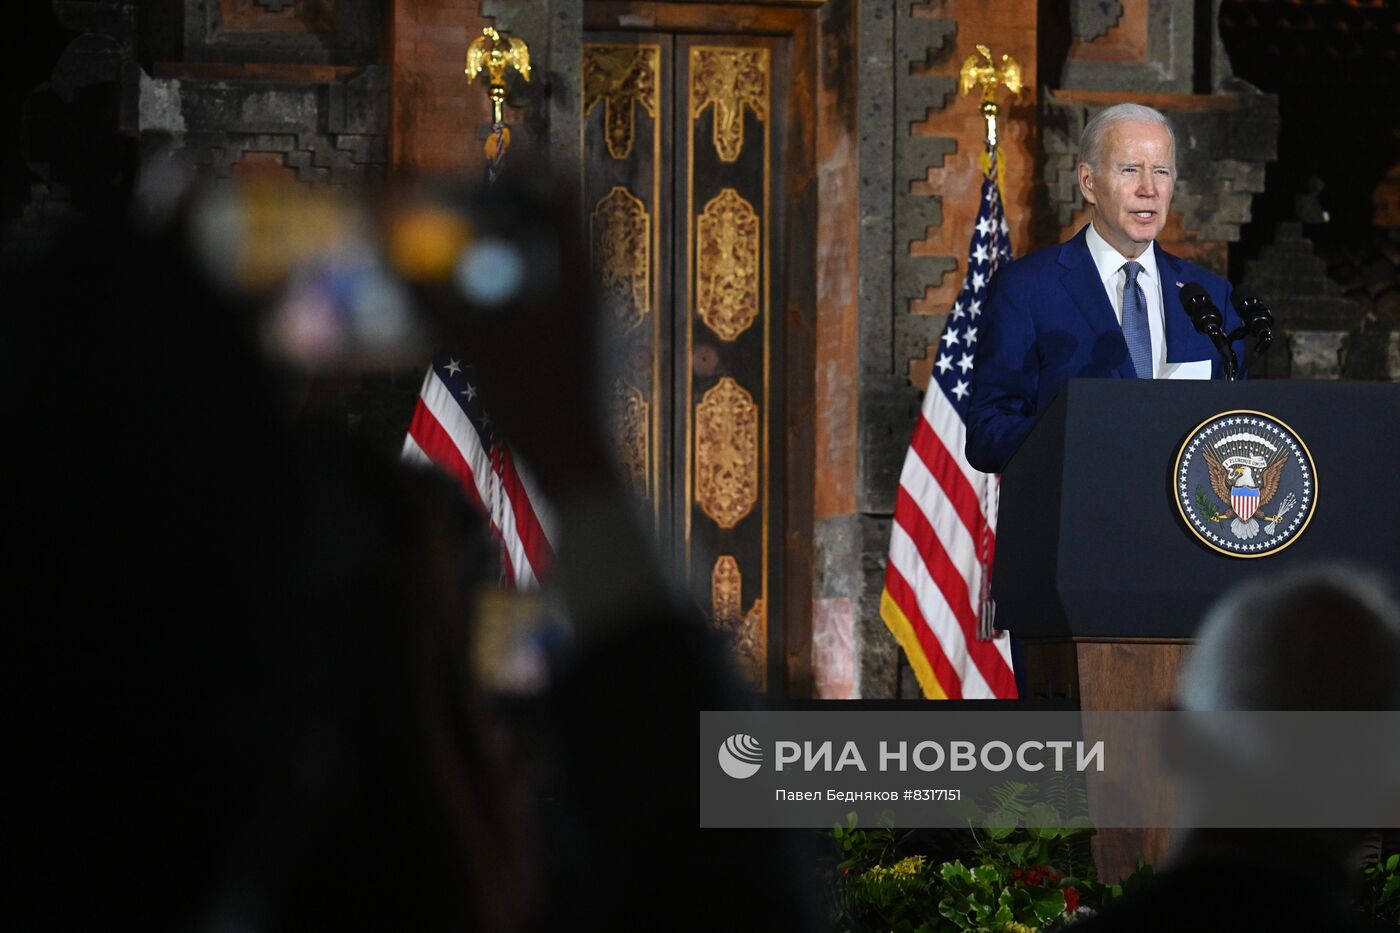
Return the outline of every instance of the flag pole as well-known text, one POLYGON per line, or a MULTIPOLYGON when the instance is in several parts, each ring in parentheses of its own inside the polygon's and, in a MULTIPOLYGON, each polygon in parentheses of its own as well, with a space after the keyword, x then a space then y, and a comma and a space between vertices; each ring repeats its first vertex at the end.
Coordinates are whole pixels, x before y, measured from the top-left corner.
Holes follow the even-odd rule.
MULTIPOLYGON (((469 497, 478 502, 489 521, 491 534, 500 551, 501 587, 519 589, 538 581, 553 555, 548 535, 503 438, 495 430, 477 395, 472 367, 452 357, 434 359, 426 376, 405 442, 404 457, 419 462, 435 462, 460 479, 469 497)), ((524 41, 488 26, 467 46, 464 71, 469 84, 484 73, 492 109, 492 126, 483 146, 488 184, 497 181, 511 140, 503 118, 509 70, 530 81, 529 48, 524 41)))
POLYGON ((498 32, 494 27, 488 26, 468 46, 464 72, 469 83, 484 72, 487 76, 487 92, 492 104, 493 124, 483 147, 486 156, 488 180, 495 181, 505 158, 510 142, 509 130, 504 123, 503 110, 507 86, 505 78, 508 70, 513 69, 526 81, 530 81, 530 66, 528 45, 522 39, 498 32))
POLYGON ((996 162, 999 108, 995 89, 1002 85, 1016 93, 1021 87, 1019 67, 1007 55, 995 62, 986 46, 978 46, 979 53, 965 61, 959 77, 963 95, 981 85, 982 113, 987 122, 987 145, 978 162, 985 176, 969 242, 962 287, 945 320, 934 354, 934 362, 896 492, 880 615, 904 651, 924 696, 930 699, 1014 699, 1017 695, 1009 637, 996 634, 989 585, 995 547, 998 477, 975 469, 966 459, 966 434, 977 360, 976 349, 990 283, 999 268, 1013 259, 996 162))
MULTIPOLYGON (((1022 88, 1021 72, 1018 63, 1009 55, 1003 54, 999 65, 986 45, 977 44, 977 54, 968 57, 961 68, 959 85, 963 96, 980 84, 981 96, 979 107, 985 121, 985 149, 979 163, 984 175, 995 184, 999 195, 1004 195, 998 162, 998 120, 1001 108, 997 98, 997 88, 1002 85, 1018 99, 1022 88)), ((995 622, 995 603, 991 596, 991 578, 993 559, 993 522, 999 506, 1000 476, 995 476, 984 483, 981 492, 981 511, 986 518, 977 543, 980 572, 977 636, 981 641, 991 641, 996 637, 995 622)))

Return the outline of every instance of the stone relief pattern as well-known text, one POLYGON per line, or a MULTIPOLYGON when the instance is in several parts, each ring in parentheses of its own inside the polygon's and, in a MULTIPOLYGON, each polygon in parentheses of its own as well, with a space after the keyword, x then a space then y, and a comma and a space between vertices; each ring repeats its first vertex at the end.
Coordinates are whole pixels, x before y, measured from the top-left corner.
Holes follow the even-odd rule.
POLYGON ((624 330, 634 327, 650 314, 651 218, 643 202, 621 186, 614 186, 595 206, 590 215, 590 253, 602 292, 601 297, 613 321, 624 330))
POLYGON ((695 494, 702 511, 721 528, 730 529, 751 512, 758 501, 759 485, 759 410, 751 395, 727 375, 707 392, 696 406, 695 419, 696 462, 695 467, 695 494))
POLYGON ((605 138, 609 153, 613 159, 626 159, 631 153, 635 136, 635 106, 639 105, 655 120, 659 113, 659 48, 655 46, 640 46, 585 45, 583 54, 584 116, 590 115, 601 101, 604 107, 605 138))
POLYGON ((387 139, 383 137, 311 134, 247 134, 231 132, 226 134, 188 134, 183 141, 194 163, 216 178, 228 178, 234 168, 249 152, 282 152, 284 165, 295 171, 298 181, 310 184, 347 185, 382 179, 387 163, 387 139))
POLYGON ((768 78, 770 65, 768 49, 695 47, 691 49, 690 72, 690 120, 695 121, 708 108, 713 107, 713 142, 721 161, 733 162, 738 159, 744 144, 744 110, 750 110, 761 121, 767 121, 768 78))
POLYGON ((957 145, 951 138, 915 136, 912 127, 927 120, 930 111, 945 109, 956 89, 956 76, 926 73, 922 69, 942 56, 957 25, 950 20, 914 16, 912 5, 900 3, 894 14, 894 164, 893 168, 894 198, 894 282, 893 375, 904 378, 910 360, 924 357, 942 322, 941 316, 908 313, 909 302, 923 297, 928 286, 937 286, 957 264, 952 256, 915 256, 910 253, 911 244, 927 239, 928 229, 942 224, 941 201, 938 197, 911 193, 910 185, 925 178, 929 168, 939 166, 957 145), (922 73, 910 73, 916 66, 922 73))
POLYGON ((1069 11, 1072 33, 1084 42, 1090 42, 1107 34, 1109 29, 1117 25, 1123 14, 1123 8, 1119 0, 1071 0, 1069 11))
POLYGON ((697 218, 696 275, 697 314, 721 339, 732 342, 751 326, 760 313, 761 289, 759 263, 761 230, 758 213, 734 188, 726 188, 708 203, 697 218))

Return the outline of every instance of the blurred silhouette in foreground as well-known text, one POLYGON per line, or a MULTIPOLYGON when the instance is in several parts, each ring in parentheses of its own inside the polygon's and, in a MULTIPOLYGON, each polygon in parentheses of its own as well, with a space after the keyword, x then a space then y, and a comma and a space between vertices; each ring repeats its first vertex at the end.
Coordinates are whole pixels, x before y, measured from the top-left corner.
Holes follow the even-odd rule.
POLYGON ((508 307, 484 308, 447 275, 420 277, 416 291, 446 346, 470 347, 486 410, 514 450, 527 462, 556 515, 559 538, 556 577, 575 636, 571 652, 557 677, 540 718, 551 767, 540 810, 537 844, 548 894, 544 913, 534 918, 543 930, 614 930, 653 926, 673 930, 811 930, 821 897, 808 885, 816 858, 795 845, 792 833, 698 830, 699 710, 744 708, 751 701, 738 684, 723 643, 685 595, 667 580, 614 461, 601 395, 599 339, 585 252, 570 197, 518 165, 503 181, 479 193, 473 211, 552 231, 559 244, 556 288, 540 288, 541 274, 522 284, 508 307))
POLYGON ((470 348, 490 410, 561 514, 560 584, 576 640, 548 698, 507 738, 528 774, 499 754, 501 726, 471 675, 471 600, 491 561, 482 523, 446 483, 374 454, 337 423, 298 412, 292 375, 268 363, 259 315, 243 297, 217 282, 196 243, 212 227, 225 247, 277 257, 276 243, 315 233, 245 225, 276 207, 278 195, 254 199, 226 215, 199 201, 160 224, 134 224, 124 213, 85 221, 41 253, 5 267, 6 307, 0 325, 0 411, 14 443, 5 461, 9 595, 3 662, 15 786, 4 810, 6 928, 29 930, 429 930, 804 929, 816 898, 800 886, 784 836, 698 831, 698 710, 742 705, 718 641, 667 584, 613 469, 592 384, 591 307, 575 215, 555 191, 499 190, 491 208, 527 210, 559 228, 563 245, 544 291, 527 289, 491 314, 479 314, 448 287, 416 283, 440 342, 470 348), (527 783, 535 773, 550 775, 550 788, 527 783))
MULTIPOLYGON (((1226 595, 1208 613, 1177 682, 1177 704, 1183 711, 1203 714, 1228 711, 1347 711, 1400 709, 1400 608, 1371 580, 1342 568, 1324 568, 1243 585, 1226 595)), ((1169 865, 1146 888, 1074 928, 1087 931, 1233 931, 1255 929, 1362 930, 1352 899, 1364 829, 1195 829, 1181 837, 1169 865)), ((1185 774, 1184 807, 1210 808, 1222 798, 1212 784, 1248 778, 1259 793, 1266 793, 1269 768, 1287 767, 1287 756, 1259 761, 1260 749, 1243 744, 1214 750, 1220 767, 1211 774, 1201 769, 1185 774)), ((1221 814, 1197 810, 1205 825, 1220 825, 1221 814)), ((1390 748, 1394 735, 1372 736, 1377 748, 1390 748)), ((1323 753, 1320 749, 1292 749, 1291 754, 1323 753)))

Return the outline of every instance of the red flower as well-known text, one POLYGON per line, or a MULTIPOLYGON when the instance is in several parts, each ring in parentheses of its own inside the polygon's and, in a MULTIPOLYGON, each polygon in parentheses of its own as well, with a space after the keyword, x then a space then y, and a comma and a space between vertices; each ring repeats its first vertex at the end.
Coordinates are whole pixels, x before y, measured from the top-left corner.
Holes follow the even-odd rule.
POLYGON ((1079 894, 1073 886, 1067 886, 1062 892, 1066 902, 1065 913, 1072 913, 1077 909, 1079 902, 1079 894))
POLYGON ((1011 877, 1015 880, 1020 880, 1022 877, 1022 871, 1018 868, 1014 868, 1011 872, 1011 877))
POLYGON ((1038 868, 1033 868, 1027 873, 1026 878, 1029 884, 1038 886, 1042 884, 1043 878, 1042 871, 1038 868))

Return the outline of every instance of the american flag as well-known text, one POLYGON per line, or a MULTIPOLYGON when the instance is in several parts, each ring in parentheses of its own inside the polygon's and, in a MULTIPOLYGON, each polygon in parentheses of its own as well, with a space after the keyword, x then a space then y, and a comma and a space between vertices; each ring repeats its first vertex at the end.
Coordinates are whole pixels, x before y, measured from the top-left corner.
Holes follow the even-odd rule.
POLYGON ((971 390, 976 344, 988 283, 998 268, 1012 258, 993 149, 984 163, 985 180, 962 288, 942 331, 935 364, 902 472, 895 505, 881 611, 882 617, 903 648, 927 699, 1016 698, 1008 635, 992 630, 989 587, 996 528, 999 477, 975 470, 965 460, 966 416, 971 390))
POLYGON ((468 497, 490 521, 492 535, 501 547, 503 580, 508 587, 520 590, 534 589, 547 574, 553 559, 553 521, 544 502, 535 490, 527 472, 495 433, 481 403, 471 368, 450 357, 435 359, 424 380, 403 448, 403 459, 412 463, 437 465, 459 480, 468 497))

